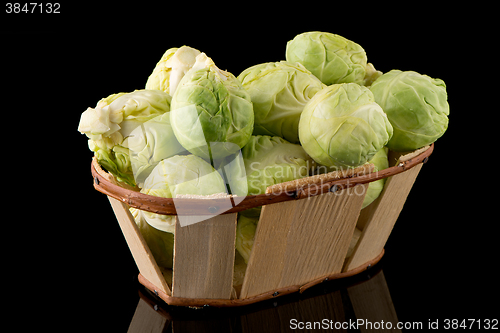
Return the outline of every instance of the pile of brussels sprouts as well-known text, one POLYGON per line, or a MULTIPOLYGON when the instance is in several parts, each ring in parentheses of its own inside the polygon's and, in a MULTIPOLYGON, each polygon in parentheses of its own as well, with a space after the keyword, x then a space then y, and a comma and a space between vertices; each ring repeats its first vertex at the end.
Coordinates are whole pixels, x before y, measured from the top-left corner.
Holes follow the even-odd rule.
MULTIPOLYGON (((218 68, 213 60, 199 50, 187 46, 167 49, 147 80, 145 89, 110 95, 82 113, 78 130, 87 135, 90 148, 101 165, 119 180, 147 194, 170 198, 187 194, 205 195, 225 193, 241 196, 264 193, 268 186, 322 172, 343 168, 353 168, 372 161, 379 170, 387 167, 387 148, 396 151, 412 151, 436 141, 447 130, 449 110, 445 82, 411 71, 392 70, 383 74, 368 63, 365 51, 360 45, 341 36, 324 32, 307 32, 298 35, 286 45, 286 61, 263 63, 248 68, 237 76, 218 68)), ((158 246, 155 229, 174 233, 174 220, 169 216, 133 211, 142 231, 158 246)), ((260 211, 253 209, 242 214, 237 230, 254 230, 260 211)), ((363 205, 369 205, 380 193, 384 185, 381 180, 371 183, 363 205)), ((249 238, 238 237, 237 246, 244 259, 248 259, 249 238)))

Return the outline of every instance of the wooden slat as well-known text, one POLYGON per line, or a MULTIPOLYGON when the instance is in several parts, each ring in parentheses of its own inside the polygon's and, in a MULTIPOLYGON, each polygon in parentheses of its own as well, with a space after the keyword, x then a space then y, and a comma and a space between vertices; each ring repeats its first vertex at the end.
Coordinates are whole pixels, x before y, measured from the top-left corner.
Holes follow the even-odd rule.
POLYGON ((385 245, 401 211, 408 195, 419 172, 422 167, 422 163, 402 173, 390 177, 387 181, 383 191, 379 197, 370 205, 361 211, 358 223, 358 227, 362 227, 362 233, 353 251, 353 253, 346 261, 343 271, 352 269, 376 257, 382 250, 385 245))
POLYGON ((285 202, 264 206, 261 215, 257 228, 252 251, 248 264, 242 288, 240 298, 250 297, 267 291, 294 285, 300 285, 320 277, 340 272, 356 223, 366 190, 366 185, 360 185, 335 193, 328 193, 292 202, 285 202))
POLYGON ((172 293, 173 297, 219 299, 230 299, 232 290, 233 269, 234 263, 237 213, 219 215, 204 221, 183 227, 176 218, 176 225, 174 245, 174 257, 172 293))
POLYGON ((348 251, 346 255, 346 257, 350 257, 351 256, 358 241, 361 235, 361 230, 356 227, 354 231, 353 236, 351 239, 351 240, 348 251))
POLYGON ((108 197, 115 214, 119 223, 120 227, 130 249, 141 274, 161 291, 162 291, 168 295, 172 295, 150 250, 140 232, 126 204, 111 197, 108 197))

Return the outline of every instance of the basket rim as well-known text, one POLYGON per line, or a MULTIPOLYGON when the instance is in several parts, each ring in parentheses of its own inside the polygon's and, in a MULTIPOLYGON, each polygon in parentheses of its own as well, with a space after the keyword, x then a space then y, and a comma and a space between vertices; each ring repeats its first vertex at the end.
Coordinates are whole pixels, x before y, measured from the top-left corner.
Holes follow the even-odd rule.
POLYGON ((324 182, 281 192, 246 196, 241 202, 235 204, 233 197, 208 199, 180 198, 173 199, 153 196, 123 187, 112 181, 107 174, 100 166, 94 157, 91 164, 91 171, 93 178, 93 186, 98 191, 123 202, 131 207, 163 215, 177 215, 176 205, 182 206, 182 215, 214 215, 234 213, 260 206, 293 200, 299 200, 324 193, 336 191, 371 182, 392 176, 408 170, 421 163, 425 163, 434 150, 434 142, 430 145, 400 157, 397 165, 375 172, 371 172, 366 174, 349 176, 331 181, 324 182), (226 210, 218 214, 217 212, 222 206, 226 210))

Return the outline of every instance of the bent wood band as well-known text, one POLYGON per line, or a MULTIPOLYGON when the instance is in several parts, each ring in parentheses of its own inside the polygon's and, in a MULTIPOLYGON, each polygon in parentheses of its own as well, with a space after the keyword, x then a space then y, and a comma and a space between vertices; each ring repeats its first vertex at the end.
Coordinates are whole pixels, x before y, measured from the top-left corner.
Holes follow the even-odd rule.
MULTIPOLYGON (((265 194, 248 196, 236 206, 231 195, 232 208, 221 214, 228 214, 238 212, 252 208, 280 202, 299 199, 328 192, 335 186, 337 190, 371 182, 398 174, 419 164, 426 161, 433 151, 434 143, 413 152, 402 156, 403 158, 398 164, 372 174, 373 165, 369 164, 353 169, 348 169, 344 171, 335 171, 327 174, 317 175, 275 185, 268 187, 265 194)), ((119 200, 132 207, 155 213, 167 215, 177 215, 176 204, 191 208, 182 213, 189 215, 214 214, 210 211, 211 207, 223 206, 227 204, 227 198, 222 199, 218 198, 198 199, 176 198, 174 203, 174 198, 163 198, 144 194, 133 189, 126 184, 117 182, 111 174, 105 172, 94 157, 91 167, 91 171, 94 178, 94 188, 100 192, 119 200)))

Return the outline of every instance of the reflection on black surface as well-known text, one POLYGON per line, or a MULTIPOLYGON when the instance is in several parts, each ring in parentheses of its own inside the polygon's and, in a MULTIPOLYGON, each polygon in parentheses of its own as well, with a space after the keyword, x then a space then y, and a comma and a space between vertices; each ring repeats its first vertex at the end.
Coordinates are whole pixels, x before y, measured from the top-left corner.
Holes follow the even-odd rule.
POLYGON ((140 297, 135 313, 131 321, 128 332, 132 333, 147 332, 270 332, 315 331, 371 332, 375 331, 402 332, 397 327, 398 320, 380 263, 372 268, 354 277, 325 282, 307 290, 302 294, 297 293, 247 306, 234 308, 213 308, 193 309, 169 306, 146 289, 141 287, 139 291, 140 297))

